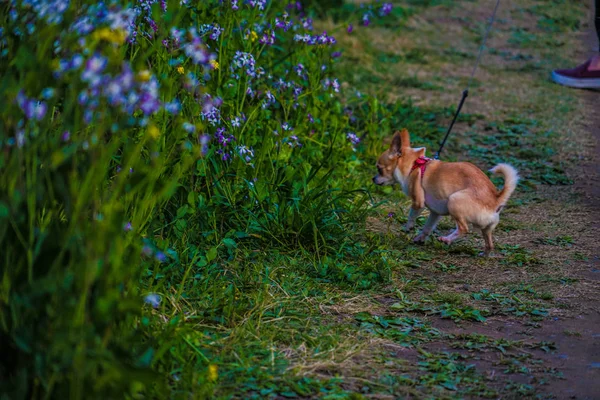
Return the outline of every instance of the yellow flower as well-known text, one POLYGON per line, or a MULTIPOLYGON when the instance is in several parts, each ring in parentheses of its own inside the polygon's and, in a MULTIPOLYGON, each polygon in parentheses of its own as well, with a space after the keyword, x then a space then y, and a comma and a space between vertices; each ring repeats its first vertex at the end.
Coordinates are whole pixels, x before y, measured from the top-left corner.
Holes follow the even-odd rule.
POLYGON ((112 43, 117 44, 123 44, 127 37, 127 33, 122 29, 112 30, 108 28, 102 28, 97 30, 93 34, 93 38, 97 40, 105 40, 112 43))
POLYGON ((185 71, 183 67, 182 66, 178 66, 177 69, 176 69, 179 74, 184 74, 185 71))
POLYGON ((142 71, 141 70, 138 74, 138 79, 143 82, 149 81, 151 77, 151 75, 150 71, 146 70, 142 71))
POLYGON ((219 69, 219 63, 215 60, 211 60, 210 63, 214 70, 219 69))
POLYGON ((156 126, 152 124, 153 125, 149 125, 147 129, 147 132, 154 140, 158 139, 160 135, 160 131, 159 130, 156 126))
POLYGON ((214 364, 210 364, 208 367, 208 380, 212 382, 214 382, 217 380, 218 376, 218 366, 214 364))
POLYGON ((251 31, 251 35, 250 33, 251 38, 251 42, 255 42, 258 38, 258 34, 255 31, 251 31))

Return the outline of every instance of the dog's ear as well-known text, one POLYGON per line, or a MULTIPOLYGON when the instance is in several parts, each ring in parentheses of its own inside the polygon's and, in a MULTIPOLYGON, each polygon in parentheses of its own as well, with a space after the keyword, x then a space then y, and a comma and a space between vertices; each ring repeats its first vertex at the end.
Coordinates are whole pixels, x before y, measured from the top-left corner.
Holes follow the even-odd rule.
POLYGON ((398 155, 401 153, 401 149, 403 144, 402 142, 401 133, 400 132, 396 132, 393 137, 392 140, 390 147, 390 155, 398 155))
POLYGON ((409 148, 410 146, 410 135, 407 129, 403 129, 400 133, 402 148, 409 148))

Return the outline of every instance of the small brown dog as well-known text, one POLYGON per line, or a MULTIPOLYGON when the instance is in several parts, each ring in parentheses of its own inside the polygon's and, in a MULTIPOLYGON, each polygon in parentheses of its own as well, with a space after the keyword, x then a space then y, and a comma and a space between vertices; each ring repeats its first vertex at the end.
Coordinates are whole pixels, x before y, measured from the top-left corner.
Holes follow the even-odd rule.
POLYGON ((476 166, 467 162, 443 162, 425 157, 425 148, 411 148, 409 132, 405 129, 394 134, 390 148, 381 155, 377 163, 378 174, 372 179, 376 185, 391 185, 397 182, 401 185, 403 192, 411 198, 412 204, 405 229, 410 230, 414 227, 415 221, 426 206, 430 211, 430 215, 421 232, 414 238, 414 242, 424 242, 435 228, 442 216, 449 215, 456 221, 456 229, 448 235, 438 239, 448 245, 467 232, 469 223, 482 230, 485 243, 485 255, 489 255, 493 248, 492 233, 499 221, 500 212, 515 189, 519 179, 516 169, 507 164, 500 164, 491 169, 490 172, 503 174, 505 181, 504 189, 498 191, 488 177, 476 166))

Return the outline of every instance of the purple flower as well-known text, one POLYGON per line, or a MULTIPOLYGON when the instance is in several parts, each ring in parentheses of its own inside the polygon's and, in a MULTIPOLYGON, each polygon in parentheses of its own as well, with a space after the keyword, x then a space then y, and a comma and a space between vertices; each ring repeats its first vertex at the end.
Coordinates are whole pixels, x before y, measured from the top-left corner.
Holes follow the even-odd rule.
POLYGON ((292 2, 287 5, 286 8, 291 9, 293 10, 294 8, 298 11, 302 11, 302 5, 301 1, 295 1, 297 2, 292 2))
POLYGON ((217 152, 217 154, 221 155, 221 159, 224 161, 227 161, 231 159, 231 155, 230 153, 225 151, 222 149, 218 149, 217 152))
POLYGON ((269 89, 265 94, 265 98, 261 107, 264 109, 267 109, 270 105, 275 104, 276 100, 274 96, 269 89))
POLYGON ((192 124, 188 122, 184 122, 182 126, 185 131, 189 133, 194 133, 196 129, 195 125, 192 124))
POLYGON ((324 89, 328 89, 330 87, 337 93, 338 93, 340 89, 340 85, 338 80, 337 79, 337 78, 332 80, 328 78, 326 78, 322 83, 324 89))
POLYGON ((29 100, 25 112, 26 116, 31 119, 32 118, 38 120, 42 120, 46 114, 47 110, 47 106, 45 102, 40 102, 33 100, 29 100))
POLYGON ((302 24, 304 29, 311 31, 313 30, 313 21, 311 18, 307 18, 302 20, 302 24))
POLYGON ((349 24, 347 28, 347 33, 350 33, 348 34, 352 33, 353 29, 353 25, 351 24, 349 24))
POLYGON ((240 158, 244 160, 244 161, 248 163, 251 162, 253 157, 254 157, 254 153, 252 149, 242 145, 237 147, 236 150, 240 158))
POLYGON ((166 261, 166 255, 161 251, 157 251, 155 254, 155 256, 156 260, 160 263, 162 263, 166 261))
POLYGON ((393 8, 393 5, 390 3, 384 3, 379 11, 379 15, 383 17, 389 15, 391 12, 393 8))
POLYGON ((262 37, 260 38, 259 43, 265 45, 274 45, 275 43, 275 34, 273 31, 269 31, 271 32, 264 33, 262 37))
POLYGON ((47 112, 47 105, 45 102, 27 98, 27 97, 22 90, 17 94, 17 103, 28 119, 34 119, 39 121, 43 119, 47 112))
POLYGON ((86 73, 98 73, 103 71, 106 66, 107 62, 106 58, 100 55, 96 54, 90 58, 86 63, 86 73))
MULTIPOLYGON (((151 256, 153 252, 152 248, 148 245, 144 245, 142 249, 142 254, 148 257, 150 257, 151 256)), ((116 171, 119 172, 119 170, 116 171)))
POLYGON ((106 85, 105 89, 105 93, 111 105, 115 105, 123 103, 125 99, 122 92, 122 86, 115 79, 106 85))
POLYGON ((324 33, 320 35, 312 36, 308 34, 303 35, 297 34, 294 37, 294 41, 298 42, 302 42, 311 45, 332 45, 336 43, 336 39, 332 36, 328 36, 326 32, 322 32, 324 33))
POLYGON ((216 130, 216 132, 214 136, 217 141, 224 147, 226 147, 228 143, 229 143, 235 139, 233 136, 228 134, 225 128, 221 127, 216 130))
POLYGON ((208 121, 212 126, 218 126, 221 122, 221 114, 220 109, 216 106, 216 102, 213 102, 208 96, 205 100, 201 114, 201 118, 208 121))
POLYGON ((43 90, 41 94, 42 96, 42 98, 46 99, 46 100, 51 98, 54 96, 55 90, 52 88, 48 87, 43 90))
POLYGON ((283 143, 284 143, 288 144, 291 148, 298 147, 302 147, 302 145, 296 135, 292 135, 283 139, 283 143))
POLYGON ((72 69, 76 69, 82 66, 83 64, 84 59, 82 55, 77 54, 73 56, 70 62, 70 68, 72 69))
POLYGON ((70 133, 67 129, 67 131, 64 131, 62 135, 62 141, 65 142, 69 140, 70 138, 70 133))
POLYGON ((201 146, 201 151, 202 155, 206 155, 208 151, 208 143, 209 143, 211 138, 210 137, 209 135, 202 135, 199 137, 199 141, 201 146))
POLYGON ((258 9, 262 11, 264 10, 266 6, 267 0, 248 0, 248 4, 252 7, 258 7, 258 9))
POLYGON ((221 28, 218 24, 211 25, 213 24, 203 24, 200 29, 200 33, 203 35, 207 33, 210 39, 216 41, 218 40, 221 34, 224 30, 225 29, 221 28))
POLYGON ((305 68, 303 65, 304 64, 299 63, 298 65, 294 67, 294 69, 298 76, 304 78, 302 79, 306 79, 305 68))
POLYGON ((370 18, 368 13, 365 13, 362 18, 362 22, 364 26, 368 26, 370 23, 370 18))
POLYGON ((195 29, 193 28, 189 30, 190 35, 192 38, 190 42, 184 45, 184 51, 186 55, 191 59, 194 64, 201 65, 208 65, 211 60, 215 59, 215 55, 210 53, 202 42, 195 29))
POLYGON ((231 68, 232 71, 235 71, 239 69, 244 70, 248 76, 253 78, 256 77, 256 69, 254 57, 250 54, 244 52, 236 51, 235 56, 232 63, 231 68))
POLYGON ((124 225, 123 230, 126 232, 128 232, 132 230, 133 229, 132 226, 131 222, 128 222, 124 225))
POLYGON ((150 93, 143 93, 140 98, 139 108, 141 109, 144 114, 152 114, 156 112, 160 109, 160 103, 157 98, 150 93))
POLYGON ((391 212, 387 214, 387 217, 390 218, 390 219, 395 217, 395 213, 393 212, 391 212))
POLYGON ((276 18, 275 20, 275 24, 276 28, 281 29, 283 29, 285 33, 286 32, 291 28, 294 26, 293 22, 288 20, 289 14, 286 12, 284 12, 283 17, 283 19, 276 18))
POLYGON ((145 303, 150 305, 154 308, 158 308, 160 304, 161 300, 161 298, 158 294, 152 293, 145 296, 144 301, 145 303))
POLYGON ((175 114, 174 115, 179 113, 181 109, 181 104, 178 99, 174 99, 174 100, 164 105, 166 111, 171 114, 175 114))
POLYGON ((101 56, 102 55, 94 54, 86 63, 85 69, 81 76, 82 80, 90 83, 90 86, 93 87, 98 86, 101 82, 102 78, 101 73, 105 68, 107 64, 107 59, 101 56))
POLYGON ((337 78, 332 80, 332 86, 335 92, 338 93, 340 88, 340 85, 337 79, 337 78))
POLYGON ((24 146, 25 142, 25 134, 23 130, 18 130, 16 134, 16 142, 18 147, 21 148, 24 146))
POLYGON ((360 139, 355 133, 351 132, 348 132, 346 136, 348 140, 353 144, 351 145, 357 145, 359 142, 360 144, 360 139))
POLYGON ((84 121, 86 124, 90 124, 93 120, 95 115, 93 110, 89 109, 88 109, 84 111, 84 115, 83 117, 84 121))

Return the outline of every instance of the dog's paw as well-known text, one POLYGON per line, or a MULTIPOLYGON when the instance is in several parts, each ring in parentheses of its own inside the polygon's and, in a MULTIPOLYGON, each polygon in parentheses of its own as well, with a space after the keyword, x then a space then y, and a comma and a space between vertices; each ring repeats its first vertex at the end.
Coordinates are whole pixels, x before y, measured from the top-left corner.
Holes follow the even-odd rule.
POLYGON ((451 244, 453 240, 448 237, 444 236, 440 236, 442 237, 438 237, 438 239, 439 241, 448 245, 450 245, 451 244))
POLYGON ((424 243, 427 238, 427 236, 425 234, 421 233, 419 234, 413 238, 413 242, 416 243, 424 243))

